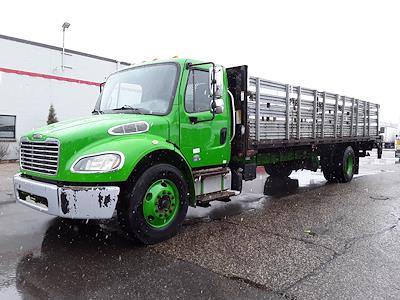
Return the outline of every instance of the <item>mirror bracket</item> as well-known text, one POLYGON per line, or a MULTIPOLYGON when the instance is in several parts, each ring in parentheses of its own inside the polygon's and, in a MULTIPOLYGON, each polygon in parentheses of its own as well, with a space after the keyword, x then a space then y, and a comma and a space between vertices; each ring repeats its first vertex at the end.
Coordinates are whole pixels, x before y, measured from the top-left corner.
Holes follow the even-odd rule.
POLYGON ((106 82, 102 82, 102 84, 101 82, 99 86, 100 92, 101 94, 104 88, 104 86, 106 82))

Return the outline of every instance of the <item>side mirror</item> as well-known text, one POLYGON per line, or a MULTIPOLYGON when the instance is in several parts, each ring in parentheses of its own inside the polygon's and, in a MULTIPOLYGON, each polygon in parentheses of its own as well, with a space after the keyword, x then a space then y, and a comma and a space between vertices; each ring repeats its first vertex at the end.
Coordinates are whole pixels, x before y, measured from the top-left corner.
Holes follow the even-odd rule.
POLYGON ((223 99, 220 98, 215 100, 211 100, 210 105, 210 110, 216 114, 222 114, 224 111, 224 103, 223 99))
POLYGON ((222 97, 223 89, 223 68, 219 66, 214 66, 216 67, 210 67, 209 70, 209 84, 210 96, 214 99, 218 99, 222 97))
POLYGON ((106 82, 102 82, 99 87, 100 88, 100 92, 101 94, 104 88, 104 86, 106 82))

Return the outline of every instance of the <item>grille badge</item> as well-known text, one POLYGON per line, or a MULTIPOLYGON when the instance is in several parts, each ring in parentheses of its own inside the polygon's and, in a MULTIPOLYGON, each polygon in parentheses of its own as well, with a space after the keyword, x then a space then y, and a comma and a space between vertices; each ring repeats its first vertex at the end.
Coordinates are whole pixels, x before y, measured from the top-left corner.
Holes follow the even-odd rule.
POLYGON ((32 135, 33 139, 42 139, 43 137, 43 135, 39 133, 36 133, 32 135))

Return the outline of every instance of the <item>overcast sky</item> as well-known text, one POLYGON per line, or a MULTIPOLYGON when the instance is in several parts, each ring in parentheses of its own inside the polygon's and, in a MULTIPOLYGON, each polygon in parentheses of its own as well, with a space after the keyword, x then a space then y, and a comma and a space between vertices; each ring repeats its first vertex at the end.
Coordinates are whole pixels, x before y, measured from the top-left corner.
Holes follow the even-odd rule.
POLYGON ((251 74, 273 80, 318 89, 380 103, 382 118, 387 121, 400 122, 399 76, 400 64, 400 5, 393 1, 301 1, 297 0, 289 1, 220 1, 214 0, 188 1, 119 1, 51 0, 22 1, 3 1, 1 7, 0 34, 61 46, 62 38, 62 23, 67 20, 71 25, 66 34, 66 47, 72 49, 129 62, 139 62, 156 58, 163 59, 175 56, 214 61, 225 66, 247 64, 251 74))

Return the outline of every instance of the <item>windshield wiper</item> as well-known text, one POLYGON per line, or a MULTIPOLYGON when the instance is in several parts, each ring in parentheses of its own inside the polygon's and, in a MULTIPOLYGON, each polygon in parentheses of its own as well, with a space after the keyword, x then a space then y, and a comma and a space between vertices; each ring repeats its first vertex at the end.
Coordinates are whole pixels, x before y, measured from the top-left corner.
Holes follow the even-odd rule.
POLYGON ((133 107, 129 105, 125 105, 123 106, 118 108, 112 109, 112 111, 123 110, 127 110, 131 111, 135 113, 144 114, 144 109, 138 108, 133 107))

